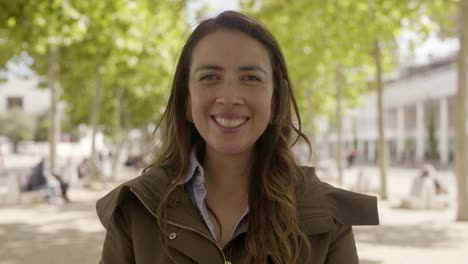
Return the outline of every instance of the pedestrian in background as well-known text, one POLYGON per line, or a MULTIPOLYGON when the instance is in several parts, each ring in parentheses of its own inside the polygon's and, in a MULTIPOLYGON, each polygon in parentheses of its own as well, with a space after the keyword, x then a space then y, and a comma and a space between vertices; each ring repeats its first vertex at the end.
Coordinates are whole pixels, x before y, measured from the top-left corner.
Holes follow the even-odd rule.
POLYGON ((348 167, 350 168, 352 167, 357 156, 357 151, 353 148, 348 152, 347 157, 348 167))
POLYGON ((86 178, 89 173, 91 164, 90 160, 87 158, 85 158, 78 164, 77 169, 78 179, 81 180, 85 178, 86 178))
POLYGON ((190 36, 183 49, 176 69, 169 101, 161 123, 163 128, 159 155, 141 176, 115 189, 97 203, 98 216, 107 230, 101 263, 279 263, 344 263, 353 264, 359 262, 351 224, 378 224, 376 198, 338 189, 320 181, 315 174, 314 168, 297 166, 291 148, 299 138, 309 142, 301 130, 300 119, 285 61, 277 42, 264 26, 252 18, 237 12, 226 11, 214 18, 201 22, 190 36))

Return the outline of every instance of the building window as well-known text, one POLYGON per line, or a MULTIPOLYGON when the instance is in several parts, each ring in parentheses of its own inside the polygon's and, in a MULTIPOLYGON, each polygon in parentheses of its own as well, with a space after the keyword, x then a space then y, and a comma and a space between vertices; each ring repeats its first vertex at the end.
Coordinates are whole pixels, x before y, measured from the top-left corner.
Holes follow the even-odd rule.
POLYGON ((21 97, 8 97, 7 100, 7 109, 9 110, 15 108, 23 109, 23 98, 21 97))

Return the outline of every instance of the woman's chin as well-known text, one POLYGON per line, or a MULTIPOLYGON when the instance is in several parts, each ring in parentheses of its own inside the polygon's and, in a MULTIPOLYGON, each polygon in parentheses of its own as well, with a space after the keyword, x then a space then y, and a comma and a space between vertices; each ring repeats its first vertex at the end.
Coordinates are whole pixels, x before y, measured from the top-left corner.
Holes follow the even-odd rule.
POLYGON ((237 144, 230 144, 226 145, 209 147, 210 151, 211 152, 216 155, 233 156, 244 155, 249 155, 251 152, 253 148, 251 147, 244 147, 240 146, 237 144))

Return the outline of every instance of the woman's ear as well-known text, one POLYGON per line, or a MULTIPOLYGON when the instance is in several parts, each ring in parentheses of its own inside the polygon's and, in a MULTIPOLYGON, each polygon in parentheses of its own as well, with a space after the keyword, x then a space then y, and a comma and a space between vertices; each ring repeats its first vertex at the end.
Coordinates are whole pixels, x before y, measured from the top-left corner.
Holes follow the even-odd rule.
POLYGON ((186 109, 186 120, 191 123, 193 123, 193 120, 191 108, 191 102, 190 97, 187 98, 186 109))

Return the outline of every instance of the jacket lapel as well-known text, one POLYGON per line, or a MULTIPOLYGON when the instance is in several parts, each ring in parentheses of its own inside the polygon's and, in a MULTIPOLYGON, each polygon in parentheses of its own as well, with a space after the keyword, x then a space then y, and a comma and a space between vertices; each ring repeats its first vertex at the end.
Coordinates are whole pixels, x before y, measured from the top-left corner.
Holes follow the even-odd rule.
MULTIPOLYGON (((208 229, 202 221, 200 214, 187 193, 184 189, 184 184, 176 187, 172 196, 172 200, 169 205, 167 213, 168 222, 182 226, 190 227, 206 236, 211 237, 208 229)), ((165 190, 170 182, 169 178, 163 170, 159 168, 155 168, 150 170, 147 175, 143 175, 140 180, 132 184, 132 189, 136 195, 140 198, 141 202, 145 204, 154 216, 155 215, 162 196, 162 191, 165 190)))
MULTIPOLYGON (((188 194, 184 190, 184 186, 182 185, 177 187, 172 196, 173 200, 169 205, 167 212, 168 224, 168 246, 198 263, 211 263, 205 256, 213 256, 213 252, 218 252, 222 260, 222 254, 217 248, 206 225, 202 221, 202 219, 188 194), (196 244, 196 250, 193 249, 196 244)), ((113 213, 120 203, 129 193, 133 193, 149 212, 156 218, 157 216, 157 208, 162 197, 162 191, 165 190, 170 181, 165 172, 159 168, 151 168, 150 170, 134 180, 127 182, 104 197, 97 202, 97 210, 100 218, 104 226, 108 229, 112 218, 113 213)))

